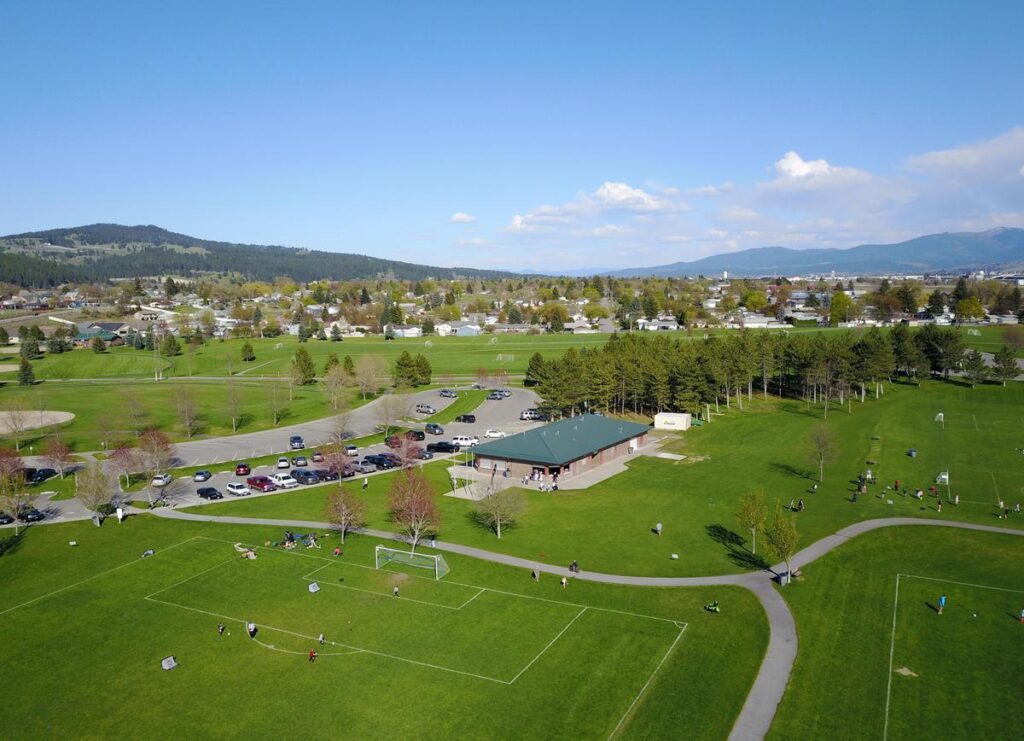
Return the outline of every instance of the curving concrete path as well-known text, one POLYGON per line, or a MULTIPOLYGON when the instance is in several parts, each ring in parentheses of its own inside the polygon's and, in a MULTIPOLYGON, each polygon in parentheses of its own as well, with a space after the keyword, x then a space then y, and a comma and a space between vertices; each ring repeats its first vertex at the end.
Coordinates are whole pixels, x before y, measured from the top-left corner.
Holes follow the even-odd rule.
MULTIPOLYGON (((573 574, 566 568, 478 548, 435 540, 430 546, 434 549, 530 570, 610 584, 656 587, 680 587, 730 585, 749 589, 760 601, 768 617, 770 630, 769 644, 756 678, 729 737, 733 741, 745 741, 765 738, 769 731, 779 704, 783 698, 797 653, 798 643, 794 617, 783 597, 773 585, 773 580, 785 571, 785 564, 777 564, 768 570, 753 573, 702 577, 646 577, 583 571, 573 574)), ((938 526, 1024 536, 1024 530, 953 521, 894 517, 857 522, 798 551, 789 562, 792 569, 797 570, 839 547, 855 536, 878 529, 897 526, 938 526)), ((193 514, 164 508, 147 512, 168 519, 325 530, 334 528, 329 522, 269 519, 193 514)), ((365 528, 356 532, 384 539, 401 540, 399 536, 392 532, 365 528)))

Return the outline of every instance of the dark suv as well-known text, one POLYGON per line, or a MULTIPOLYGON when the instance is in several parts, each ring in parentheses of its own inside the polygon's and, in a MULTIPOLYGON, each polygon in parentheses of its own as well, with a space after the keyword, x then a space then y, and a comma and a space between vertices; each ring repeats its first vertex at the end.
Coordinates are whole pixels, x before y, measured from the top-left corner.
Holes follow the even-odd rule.
POLYGON ((315 470, 301 468, 291 472, 292 477, 301 484, 308 485, 319 483, 320 478, 315 470))
POLYGON ((289 440, 289 445, 290 449, 295 450, 300 450, 305 448, 303 437, 295 435, 297 436, 291 436, 289 440))
POLYGON ((382 454, 372 454, 366 456, 363 460, 376 466, 378 470, 388 470, 396 467, 396 464, 388 457, 382 454))
POLYGON ((453 443, 448 441, 439 441, 441 442, 429 443, 427 446, 427 451, 437 453, 457 453, 460 449, 459 445, 453 443))
POLYGON ((464 414, 456 417, 454 421, 458 423, 476 423, 476 418, 474 414, 464 414))

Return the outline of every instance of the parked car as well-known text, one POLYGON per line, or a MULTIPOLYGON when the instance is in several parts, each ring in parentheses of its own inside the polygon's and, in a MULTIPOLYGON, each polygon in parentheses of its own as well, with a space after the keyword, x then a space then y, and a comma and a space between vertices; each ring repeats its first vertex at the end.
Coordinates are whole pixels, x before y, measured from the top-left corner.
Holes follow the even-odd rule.
POLYGON ((379 454, 380 456, 389 460, 397 466, 401 465, 402 459, 397 454, 387 451, 386 451, 379 454))
POLYGON ((457 394, 455 391, 448 389, 442 389, 439 394, 441 398, 457 398, 457 394))
POLYGON ((356 474, 364 474, 376 472, 378 469, 374 463, 366 461, 356 461, 350 464, 349 464, 356 474))
POLYGON ((464 414, 456 417, 454 421, 458 423, 476 423, 476 416, 473 414, 464 414))
MULTIPOLYGON (((357 472, 353 463, 346 463, 343 467, 340 473, 340 478, 349 478, 355 476, 357 472)), ((339 472, 331 472, 334 478, 330 480, 336 480, 339 476, 339 472)))
POLYGON ((207 481, 212 477, 212 473, 207 470, 201 470, 195 472, 193 476, 193 482, 203 482, 207 481))
POLYGON ((234 496, 248 496, 251 492, 250 488, 245 484, 240 482, 231 482, 226 485, 226 489, 228 493, 234 496))
POLYGON ((499 391, 493 391, 487 395, 486 400, 502 400, 507 397, 501 392, 499 391))
POLYGON ((536 409, 528 409, 523 411, 520 415, 520 419, 526 421, 532 421, 536 419, 539 413, 536 409))
POLYGON ((291 467, 291 464, 288 458, 282 456, 277 459, 276 468, 279 469, 287 469, 291 467))
POLYGON ((274 491, 278 488, 269 477, 262 475, 249 477, 246 482, 250 488, 262 492, 270 492, 274 491))
POLYGON ((291 475, 293 479, 304 485, 310 485, 319 483, 320 478, 315 470, 303 469, 294 471, 291 475))
POLYGON ((436 410, 432 405, 426 404, 421 403, 416 405, 415 409, 417 413, 428 415, 436 414, 436 410))
POLYGON ((354 457, 358 456, 359 452, 358 446, 351 444, 347 444, 344 448, 344 452, 347 456, 354 457))
POLYGON ((300 436, 296 435, 290 437, 289 442, 289 448, 293 450, 300 450, 305 448, 305 444, 303 438, 300 436))
POLYGON ((460 448, 471 447, 479 444, 479 440, 476 436, 457 435, 452 437, 452 442, 460 448))
POLYGON ((6 525, 14 523, 14 518, 6 513, 0 512, 0 525, 6 525))
MULTIPOLYGON (((316 475, 319 482, 331 481, 335 481, 339 479, 339 472, 327 469, 318 469, 311 471, 316 475)), ((345 464, 345 468, 347 469, 349 464, 345 464)))
POLYGON ((426 448, 427 452, 438 453, 455 453, 459 452, 459 446, 453 442, 443 441, 438 441, 440 442, 429 443, 426 448))
POLYGON ((438 424, 434 423, 427 423, 424 429, 425 433, 435 435, 440 435, 444 434, 444 430, 442 426, 438 424))
POLYGON ((301 467, 308 466, 308 459, 304 456, 296 456, 291 459, 292 466, 301 467))
POLYGON ((506 437, 506 433, 502 431, 493 429, 487 429, 484 434, 484 438, 491 439, 500 439, 506 437))
POLYGON ((502 396, 506 398, 510 398, 512 394, 512 392, 508 389, 499 389, 495 392, 502 394, 502 396))
POLYGON ((418 452, 417 457, 421 460, 429 460, 434 458, 434 453, 428 450, 424 449, 418 452))
POLYGON ((51 478, 57 474, 56 470, 51 468, 42 468, 32 472, 31 474, 26 474, 26 479, 29 484, 37 484, 42 483, 51 478))
POLYGON ((311 461, 315 463, 324 462, 324 456, 322 452, 318 451, 314 451, 311 455, 311 461))
POLYGON ((296 488, 299 486, 299 482, 290 474, 286 473, 279 473, 269 476, 270 480, 277 488, 288 489, 296 488))
POLYGON ((410 430, 405 433, 405 439, 412 441, 423 441, 425 438, 425 433, 420 430, 410 430))
POLYGON ((213 487, 201 487, 197 489, 197 494, 201 499, 212 500, 218 500, 223 499, 223 495, 220 491, 213 487))
POLYGON ((18 514, 18 518, 20 521, 29 523, 41 521, 45 519, 45 515, 37 509, 33 507, 29 507, 21 510, 18 514))
POLYGON ((402 446, 403 441, 415 442, 424 440, 425 436, 424 432, 417 430, 411 430, 399 435, 400 434, 391 435, 386 439, 385 444, 391 448, 398 448, 402 446))
POLYGON ((151 484, 155 487, 163 487, 168 485, 173 481, 173 477, 169 474, 158 474, 153 477, 151 484))
POLYGON ((248 463, 242 463, 236 464, 235 469, 235 476, 247 476, 251 474, 251 468, 248 463))
POLYGON ((378 454, 372 454, 366 456, 363 460, 364 463, 369 463, 375 466, 377 470, 388 470, 396 467, 396 464, 388 457, 378 454))
POLYGON ((535 421, 547 422, 551 420, 551 415, 546 413, 538 412, 535 417, 535 421))

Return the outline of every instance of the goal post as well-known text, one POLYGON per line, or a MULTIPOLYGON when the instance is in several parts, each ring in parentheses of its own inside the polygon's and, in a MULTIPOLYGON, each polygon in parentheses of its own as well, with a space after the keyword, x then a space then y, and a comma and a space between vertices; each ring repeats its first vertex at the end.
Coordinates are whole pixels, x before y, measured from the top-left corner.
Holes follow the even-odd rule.
POLYGON ((443 556, 439 554, 433 555, 413 552, 376 545, 375 550, 375 569, 382 569, 391 563, 395 563, 431 571, 436 579, 442 578, 449 572, 449 568, 443 556))

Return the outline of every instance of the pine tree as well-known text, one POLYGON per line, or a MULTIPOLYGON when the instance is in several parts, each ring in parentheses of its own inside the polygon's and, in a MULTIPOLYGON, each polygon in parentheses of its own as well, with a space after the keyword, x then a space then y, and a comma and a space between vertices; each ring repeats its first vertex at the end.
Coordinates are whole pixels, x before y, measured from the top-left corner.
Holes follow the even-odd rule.
POLYGON ((0 346, 7 346, 10 342, 10 338, 9 334, 5 328, 0 327, 0 346))
POLYGON ((995 353, 993 367, 993 375, 1005 386, 1007 380, 1011 380, 1021 373, 1021 369, 1018 366, 1015 354, 1010 347, 1003 345, 1000 350, 995 353))
POLYGON ((35 380, 34 371, 31 363, 26 358, 22 357, 20 361, 18 377, 19 384, 25 386, 34 384, 35 380))
POLYGON ((330 334, 330 338, 332 342, 340 342, 343 340, 341 331, 338 325, 334 324, 332 327, 330 334))
POLYGON ((161 342, 160 351, 163 356, 168 357, 173 357, 179 355, 181 352, 181 348, 180 344, 175 336, 169 333, 161 342))
POLYGON ((524 386, 537 386, 546 378, 548 370, 544 358, 539 352, 535 352, 529 361, 524 381, 524 386))
POLYGON ((28 337, 21 342, 20 353, 21 357, 27 360, 38 358, 40 355, 40 350, 38 340, 28 337))
POLYGON ((415 361, 415 380, 414 385, 426 385, 431 383, 432 371, 432 367, 428 359, 422 354, 417 354, 415 361))
POLYGON ((416 369, 415 362, 409 352, 404 350, 397 359, 393 371, 393 382, 396 388, 405 387, 415 385, 416 375, 416 369))
POLYGON ((300 385, 307 385, 315 382, 316 373, 315 366, 309 352, 304 348, 299 347, 296 352, 293 367, 295 370, 295 377, 300 385))
POLYGON ((339 359, 336 353, 330 352, 324 366, 324 377, 332 368, 340 365, 339 359))
POLYGON ((346 373, 349 377, 353 377, 355 374, 355 366, 353 360, 350 355, 346 355, 343 359, 342 365, 346 373))
POLYGON ((136 350, 143 350, 145 346, 145 339, 143 335, 138 332, 134 332, 132 339, 132 347, 136 350))
POLYGON ((364 285, 361 290, 359 301, 360 305, 366 305, 372 302, 369 293, 364 285))
POLYGON ((98 336, 92 338, 90 345, 93 352, 98 354, 103 353, 106 349, 106 345, 103 339, 98 336))

